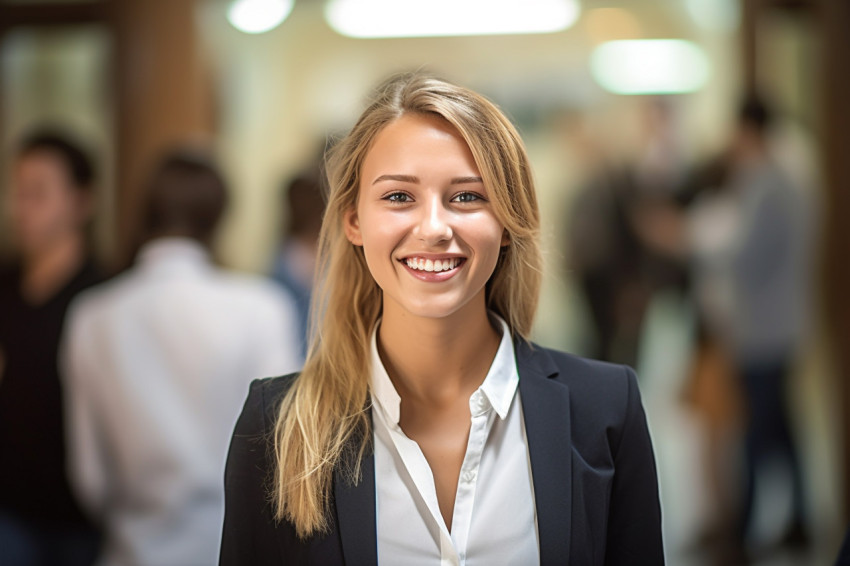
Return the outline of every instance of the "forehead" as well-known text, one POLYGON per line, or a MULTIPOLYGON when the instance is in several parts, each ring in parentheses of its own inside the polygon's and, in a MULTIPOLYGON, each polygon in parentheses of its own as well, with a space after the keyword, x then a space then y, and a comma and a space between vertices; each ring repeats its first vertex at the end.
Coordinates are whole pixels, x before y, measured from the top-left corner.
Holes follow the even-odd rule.
MULTIPOLYGON (((363 171, 366 176, 378 169, 391 168, 421 168, 427 165, 430 170, 443 166, 464 170, 453 173, 477 174, 477 167, 471 151, 465 140, 454 126, 440 116, 424 114, 407 113, 384 127, 377 135, 364 160, 363 171)), ((382 171, 381 173, 405 173, 413 171, 382 171)))
POLYGON ((50 174, 58 174, 64 176, 69 176, 68 165, 65 159, 59 152, 48 149, 39 148, 27 151, 19 155, 17 162, 18 168, 30 172, 46 172, 50 174))

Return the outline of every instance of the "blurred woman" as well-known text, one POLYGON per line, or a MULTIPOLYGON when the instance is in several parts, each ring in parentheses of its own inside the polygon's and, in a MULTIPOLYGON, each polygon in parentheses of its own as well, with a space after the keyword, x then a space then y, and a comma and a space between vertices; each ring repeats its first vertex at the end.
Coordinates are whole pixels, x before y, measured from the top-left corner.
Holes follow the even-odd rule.
POLYGON ((232 439, 226 476, 226 506, 221 557, 222 565, 296 563, 347 564, 664 564, 654 457, 634 374, 629 368, 586 360, 531 344, 528 340, 540 287, 539 212, 528 159, 516 130, 493 104, 470 90, 418 74, 398 76, 384 84, 348 136, 335 147, 329 161, 330 196, 320 239, 320 286, 314 312, 316 332, 302 373, 254 382, 232 439))
POLYGON ((85 230, 92 213, 94 172, 88 157, 80 149, 62 136, 40 132, 23 141, 15 157, 12 182, 5 198, 17 260, 13 267, 0 272, 0 452, 4 463, 0 468, 0 547, 4 563, 19 565, 72 565, 93 563, 99 538, 73 498, 65 471, 65 436, 63 422, 63 398, 57 366, 57 352, 66 310, 73 297, 99 279, 89 254, 85 230))

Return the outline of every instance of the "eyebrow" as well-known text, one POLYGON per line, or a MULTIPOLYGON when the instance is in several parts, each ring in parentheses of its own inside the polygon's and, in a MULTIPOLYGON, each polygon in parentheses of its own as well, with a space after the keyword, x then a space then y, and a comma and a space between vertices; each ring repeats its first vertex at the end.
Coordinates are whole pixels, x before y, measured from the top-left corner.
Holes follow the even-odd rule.
MULTIPOLYGON (((388 174, 386 175, 382 175, 375 179, 372 184, 374 185, 380 182, 387 181, 395 181, 415 184, 419 184, 420 182, 419 178, 411 175, 388 174)), ((453 185, 457 184, 478 183, 483 183, 482 177, 477 176, 466 176, 462 177, 457 177, 452 179, 449 184, 453 185)))

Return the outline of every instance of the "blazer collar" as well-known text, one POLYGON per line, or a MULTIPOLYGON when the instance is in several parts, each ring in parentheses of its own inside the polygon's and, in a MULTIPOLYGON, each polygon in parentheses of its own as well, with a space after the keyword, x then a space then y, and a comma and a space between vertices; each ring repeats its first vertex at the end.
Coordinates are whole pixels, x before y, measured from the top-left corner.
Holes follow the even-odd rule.
MULTIPOLYGON (((571 506, 571 442, 569 392, 567 386, 552 379, 560 372, 547 351, 520 340, 515 343, 517 367, 520 376, 519 385, 531 463, 537 518, 541 565, 545 566, 567 562, 570 550, 571 506)), ((353 486, 341 474, 334 474, 334 494, 338 528, 346 564, 363 565, 377 564, 376 499, 374 457, 371 451, 363 458, 361 465, 361 481, 353 486)))
POLYGON ((531 464, 537 519, 541 565, 565 564, 570 554, 572 493, 571 460, 572 445, 571 440, 569 391, 566 385, 553 379, 559 373, 559 369, 546 350, 521 340, 516 342, 517 365, 520 376, 519 384, 531 464))

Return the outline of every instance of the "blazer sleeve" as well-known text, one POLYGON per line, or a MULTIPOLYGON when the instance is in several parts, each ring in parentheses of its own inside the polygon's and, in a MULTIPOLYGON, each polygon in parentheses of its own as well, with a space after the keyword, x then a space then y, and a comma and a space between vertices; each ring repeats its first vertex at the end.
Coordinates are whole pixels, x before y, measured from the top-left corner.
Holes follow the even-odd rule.
POLYGON ((626 413, 621 436, 617 446, 613 446, 615 467, 609 512, 605 562, 608 566, 631 565, 643 565, 652 566, 664 564, 664 557, 661 526, 661 513, 656 466, 649 432, 637 385, 636 375, 631 369, 626 367, 628 389, 626 413))
POLYGON ((224 483, 225 489, 225 512, 219 562, 220 566, 285 564, 275 543, 275 525, 271 504, 267 495, 268 478, 273 469, 269 436, 270 391, 268 386, 271 380, 256 380, 251 383, 249 393, 233 433, 226 464, 224 483))

